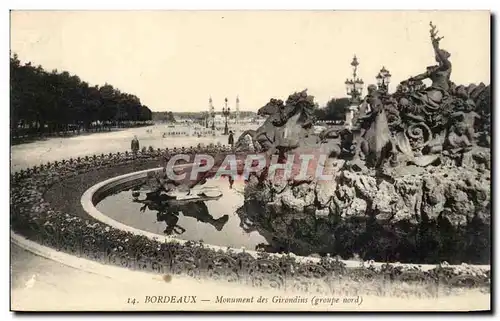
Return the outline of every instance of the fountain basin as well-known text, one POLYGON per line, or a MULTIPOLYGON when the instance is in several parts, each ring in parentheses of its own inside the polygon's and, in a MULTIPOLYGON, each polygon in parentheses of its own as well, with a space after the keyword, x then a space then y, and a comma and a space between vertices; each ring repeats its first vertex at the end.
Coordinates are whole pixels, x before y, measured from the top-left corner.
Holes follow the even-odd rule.
POLYGON ((182 199, 170 199, 164 194, 154 199, 144 184, 149 173, 161 170, 163 168, 154 168, 147 170, 141 171, 115 177, 92 186, 82 195, 81 204, 86 212, 96 219, 115 228, 153 239, 178 242, 199 241, 213 245, 218 249, 233 248, 244 248, 253 249, 260 244, 267 244, 266 239, 256 231, 247 232, 241 226, 241 221, 235 211, 243 204, 243 195, 236 189, 243 182, 235 182, 232 190, 227 180, 222 178, 209 180, 202 186, 195 186, 192 190, 205 191, 206 195, 211 191, 221 190, 222 196, 202 196, 191 199, 182 194, 182 199))

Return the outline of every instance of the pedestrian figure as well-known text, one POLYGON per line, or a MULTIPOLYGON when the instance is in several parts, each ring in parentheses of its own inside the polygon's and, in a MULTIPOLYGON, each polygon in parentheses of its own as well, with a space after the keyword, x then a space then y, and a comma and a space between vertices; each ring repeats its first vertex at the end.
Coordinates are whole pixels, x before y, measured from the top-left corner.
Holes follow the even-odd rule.
POLYGON ((229 131, 228 143, 231 147, 232 149, 234 146, 234 136, 232 131, 229 131))
POLYGON ((134 155, 136 155, 138 152, 140 148, 139 142, 137 137, 135 134, 134 137, 132 141, 131 142, 131 149, 134 155))

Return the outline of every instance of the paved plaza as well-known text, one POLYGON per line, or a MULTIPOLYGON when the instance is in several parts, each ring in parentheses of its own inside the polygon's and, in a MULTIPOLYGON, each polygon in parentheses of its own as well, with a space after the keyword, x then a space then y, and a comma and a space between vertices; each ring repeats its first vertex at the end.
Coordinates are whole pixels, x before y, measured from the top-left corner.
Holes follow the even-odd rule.
MULTIPOLYGON (((197 303, 190 306, 193 310, 217 310, 222 307, 212 302, 217 298, 209 293, 230 297, 251 296, 257 297, 264 296, 271 300, 273 297, 292 298, 302 293, 287 293, 275 290, 267 290, 205 280, 199 281, 183 277, 174 277, 168 284, 158 276, 141 275, 130 272, 112 278, 72 268, 32 254, 12 244, 11 249, 11 275, 12 279, 11 296, 11 309, 34 311, 39 310, 65 311, 78 310, 88 311, 111 310, 117 311, 128 310, 175 310, 181 308, 186 309, 186 305, 180 306, 164 304, 127 304, 128 297, 133 297, 140 301, 144 301, 146 296, 157 295, 167 296, 171 295, 182 296, 197 295, 197 303)), ((463 307, 467 309, 489 309, 489 295, 474 291, 468 291, 452 297, 429 298, 414 300, 399 298, 367 296, 361 306, 352 307, 355 309, 371 311, 393 309, 403 311, 437 309, 444 311, 456 311, 463 307)), ((259 310, 290 311, 290 304, 242 304, 225 304, 223 308, 227 310, 259 310)), ((293 310, 318 311, 325 311, 325 305, 308 305, 294 305, 293 310)), ((345 309, 343 305, 327 306, 326 309, 331 311, 345 309)))
POLYGON ((186 136, 168 136, 163 139, 163 134, 167 129, 167 125, 156 125, 148 127, 126 129, 117 131, 76 136, 68 138, 50 138, 25 144, 15 145, 11 147, 11 170, 14 171, 43 163, 70 158, 83 157, 87 155, 106 153, 111 153, 130 151, 130 143, 135 134, 140 141, 140 148, 145 147, 163 148, 184 147, 195 146, 200 143, 207 145, 211 143, 228 144, 228 136, 221 135, 204 137, 186 136), (149 129, 153 132, 148 133, 149 129))

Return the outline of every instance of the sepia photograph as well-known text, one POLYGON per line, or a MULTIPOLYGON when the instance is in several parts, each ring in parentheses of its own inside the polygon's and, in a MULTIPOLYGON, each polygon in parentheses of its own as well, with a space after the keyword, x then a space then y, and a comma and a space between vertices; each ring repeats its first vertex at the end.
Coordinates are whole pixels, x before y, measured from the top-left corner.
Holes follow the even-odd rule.
POLYGON ((11 10, 9 51, 10 157, 10 310, 14 312, 163 311, 256 311, 442 312, 491 311, 492 213, 491 45, 492 13, 486 10, 354 11, 324 10, 11 10))

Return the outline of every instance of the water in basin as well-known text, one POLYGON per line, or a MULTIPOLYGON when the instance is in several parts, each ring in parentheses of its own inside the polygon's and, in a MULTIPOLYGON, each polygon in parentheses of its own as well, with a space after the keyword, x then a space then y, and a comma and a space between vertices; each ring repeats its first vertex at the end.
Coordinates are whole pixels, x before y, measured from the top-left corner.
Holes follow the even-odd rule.
POLYGON ((258 244, 268 244, 265 238, 256 231, 249 231, 241 226, 240 218, 235 211, 242 206, 244 199, 242 193, 243 182, 235 182, 232 189, 227 179, 211 179, 204 186, 208 190, 213 189, 222 191, 222 196, 209 200, 180 202, 166 200, 164 195, 159 196, 151 193, 146 186, 136 186, 131 189, 118 191, 99 202, 95 207, 102 213, 119 222, 135 228, 161 235, 170 235, 183 240, 202 241, 206 243, 226 247, 239 248, 243 247, 253 250, 258 244))

